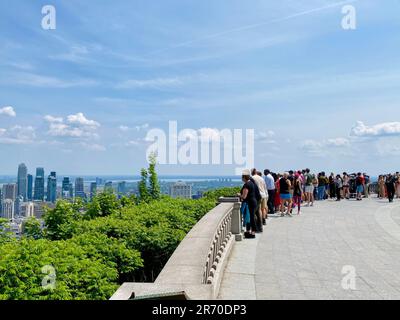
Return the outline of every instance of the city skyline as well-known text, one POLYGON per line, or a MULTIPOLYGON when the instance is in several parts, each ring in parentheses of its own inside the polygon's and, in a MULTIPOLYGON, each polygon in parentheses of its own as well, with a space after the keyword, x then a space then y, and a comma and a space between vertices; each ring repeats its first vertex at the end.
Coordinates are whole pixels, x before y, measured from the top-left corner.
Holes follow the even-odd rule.
MULTIPOLYGON (((187 128, 211 135, 222 129, 255 129, 255 167, 277 171, 310 167, 315 171, 329 170, 337 172, 363 170, 374 175, 397 171, 400 154, 400 120, 396 115, 399 98, 399 42, 397 9, 400 5, 399 1, 389 0, 383 5, 375 1, 335 1, 313 0, 306 3, 291 0, 273 4, 257 0, 251 2, 205 1, 188 5, 175 0, 157 4, 123 0, 113 5, 91 0, 83 2, 74 1, 52 1, 57 11, 57 29, 44 31, 41 27, 41 5, 29 2, 0 3, 0 40, 4 45, 0 51, 0 146, 3 155, 0 159, 0 174, 15 175, 15 164, 25 162, 31 168, 44 167, 71 175, 108 175, 137 174, 146 166, 147 132, 154 127, 167 131, 169 121, 177 121, 180 130, 187 128), (344 30, 341 23, 343 18, 342 8, 347 2, 355 7, 357 15, 356 30, 344 30)), ((212 175, 229 176, 235 173, 231 165, 177 165, 159 165, 160 175, 212 175)))

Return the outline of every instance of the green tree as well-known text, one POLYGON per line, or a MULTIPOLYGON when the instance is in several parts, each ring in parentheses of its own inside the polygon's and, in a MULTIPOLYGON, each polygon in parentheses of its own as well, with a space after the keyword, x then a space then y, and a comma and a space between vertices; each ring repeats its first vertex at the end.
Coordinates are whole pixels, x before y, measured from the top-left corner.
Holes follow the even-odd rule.
POLYGON ((44 231, 45 237, 51 240, 62 240, 67 239, 72 237, 75 231, 75 223, 81 219, 82 219, 82 213, 79 211, 77 211, 77 206, 71 203, 64 200, 59 200, 56 204, 55 208, 51 209, 47 208, 43 218, 45 223, 45 229, 44 231))
POLYGON ((140 201, 145 202, 147 202, 148 201, 150 196, 149 193, 147 185, 148 176, 148 172, 146 169, 142 168, 141 171, 141 179, 139 183, 139 193, 140 201))
POLYGON ((10 241, 11 237, 11 233, 9 231, 9 224, 7 220, 2 218, 0 218, 0 245, 9 241, 10 241))
POLYGON ((161 192, 157 174, 156 169, 156 164, 157 160, 155 154, 151 154, 149 157, 149 167, 148 171, 149 175, 149 186, 150 188, 149 193, 151 198, 156 200, 160 198, 161 192))
POLYGON ((30 218, 24 222, 23 227, 23 234, 28 238, 34 239, 38 239, 43 238, 43 234, 40 221, 36 218, 32 217, 30 218))
POLYGON ((120 202, 117 198, 113 193, 103 192, 94 197, 92 201, 88 204, 86 208, 85 217, 92 219, 98 217, 107 216, 112 214, 117 213, 121 206, 120 202))
POLYGON ((117 269, 103 263, 103 260, 89 255, 84 248, 71 241, 58 241, 22 239, 19 242, 0 246, 0 295, 1 299, 17 300, 104 300, 109 298, 115 291, 118 286, 117 282, 118 276, 117 269), (52 279, 52 288, 45 286, 49 283, 46 279, 49 270, 54 270, 52 279))

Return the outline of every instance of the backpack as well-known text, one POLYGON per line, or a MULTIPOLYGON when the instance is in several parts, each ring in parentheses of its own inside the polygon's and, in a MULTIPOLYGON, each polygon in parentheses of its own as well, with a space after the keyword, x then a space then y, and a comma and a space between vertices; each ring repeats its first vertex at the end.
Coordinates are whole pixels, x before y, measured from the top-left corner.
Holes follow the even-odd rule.
POLYGON ((259 189, 254 179, 252 178, 250 178, 250 180, 253 184, 254 185, 255 197, 257 201, 257 202, 261 201, 262 197, 259 189))

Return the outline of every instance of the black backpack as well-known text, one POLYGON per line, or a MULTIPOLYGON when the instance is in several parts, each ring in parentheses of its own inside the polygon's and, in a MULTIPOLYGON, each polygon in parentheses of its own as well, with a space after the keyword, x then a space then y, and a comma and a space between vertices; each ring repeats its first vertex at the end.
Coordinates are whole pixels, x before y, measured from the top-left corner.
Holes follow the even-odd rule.
POLYGON ((252 178, 250 178, 250 181, 253 183, 254 187, 255 197, 258 203, 262 199, 260 191, 254 179, 252 178))

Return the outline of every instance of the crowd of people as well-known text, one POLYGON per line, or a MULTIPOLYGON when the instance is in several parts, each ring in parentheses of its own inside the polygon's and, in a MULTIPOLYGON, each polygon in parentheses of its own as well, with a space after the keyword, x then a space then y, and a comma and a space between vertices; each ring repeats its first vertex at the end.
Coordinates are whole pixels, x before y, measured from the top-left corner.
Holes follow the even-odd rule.
MULTIPOLYGON (((310 169, 306 169, 297 171, 289 171, 282 174, 271 172, 268 168, 262 172, 255 169, 243 171, 242 176, 243 186, 239 195, 242 201, 242 212, 244 224, 246 227, 245 238, 255 238, 256 233, 262 232, 269 214, 273 214, 280 213, 281 216, 292 216, 294 209, 299 216, 302 206, 314 206, 315 201, 323 201, 328 199, 332 199, 336 201, 353 198, 360 202, 364 198, 368 198, 370 194, 371 179, 369 175, 360 172, 349 174, 345 172, 342 174, 336 174, 332 173, 328 176, 324 171, 317 174, 312 173, 310 169)), ((389 202, 393 202, 395 196, 400 197, 400 173, 384 175, 379 176, 377 192, 379 198, 388 198, 389 202)))

